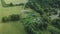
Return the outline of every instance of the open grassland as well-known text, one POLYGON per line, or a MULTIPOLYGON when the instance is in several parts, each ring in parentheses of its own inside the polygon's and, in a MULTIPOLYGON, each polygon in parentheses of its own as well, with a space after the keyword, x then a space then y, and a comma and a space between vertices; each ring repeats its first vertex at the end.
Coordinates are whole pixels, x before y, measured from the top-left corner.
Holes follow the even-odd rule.
POLYGON ((12 22, 2 23, 1 20, 2 17, 11 15, 12 14, 20 14, 21 7, 19 6, 20 7, 15 7, 3 8, 4 7, 0 8, 0 34, 25 34, 25 32, 23 26, 20 22, 12 22))
POLYGON ((0 34, 25 34, 23 26, 20 22, 12 22, 2 23, 1 20, 2 17, 11 15, 12 14, 20 14, 21 7, 19 6, 20 7, 16 6, 18 7, 13 7, 5 8, 1 7, 3 8, 0 8, 0 34), (19 24, 18 25, 18 23, 19 23, 19 24))
MULTIPOLYGON (((1 22, 2 17, 11 15, 12 14, 20 14, 21 12, 20 11, 22 10, 22 6, 11 7, 7 7, 5 8, 1 6, 0 7, 0 34, 26 34, 25 30, 24 32, 24 27, 19 21, 17 22, 7 22, 5 23, 1 22)), ((11 1, 13 0, 9 0, 11 1)), ((25 0, 23 0, 23 1, 24 1, 25 0)), ((7 0, 7 2, 8 2, 8 1, 7 0)))

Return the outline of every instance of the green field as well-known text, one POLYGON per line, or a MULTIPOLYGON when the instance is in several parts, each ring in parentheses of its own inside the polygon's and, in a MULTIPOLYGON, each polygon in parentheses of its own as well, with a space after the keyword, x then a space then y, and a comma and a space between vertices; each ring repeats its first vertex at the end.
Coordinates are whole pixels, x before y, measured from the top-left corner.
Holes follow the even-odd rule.
POLYGON ((0 1, 0 34, 60 34, 60 4, 59 3, 60 3, 60 1, 55 1, 54 0, 53 1, 52 0, 51 1, 49 0, 47 1, 47 0, 42 0, 42 3, 41 0, 29 0, 30 2, 27 2, 28 0, 4 0, 5 2, 2 2, 2 5, 0 1), (13 20, 11 20, 11 19, 13 19, 13 18, 11 18, 11 15, 13 15, 14 16, 14 13, 16 16, 17 14, 20 16, 20 20, 19 21, 13 21, 13 20), (8 17, 6 18, 7 19, 7 22, 2 22, 2 19, 3 17, 8 17), (27 2, 26 6, 24 5, 24 3, 26 3, 27 2), (23 5, 20 6, 20 3, 22 4, 23 3, 23 5), (25 7, 25 10, 24 10, 24 7, 25 7), (12 3, 10 4, 10 2, 12 3), (10 21, 9 21, 10 18, 10 21), (27 7, 29 7, 27 8, 27 7), (56 3, 55 2, 56 2, 56 3), (57 3, 58 2, 58 3, 57 3), (24 5, 24 6, 23 6, 24 5), (59 5, 59 6, 58 5, 59 5), (58 8, 57 8, 58 7, 58 8))
MULTIPOLYGON (((19 22, 12 22, 2 23, 1 20, 2 17, 11 15, 12 14, 21 14, 21 10, 23 9, 22 6, 9 7, 5 8, 1 6, 1 3, 0 6, 0 34, 26 34, 24 30, 24 26, 22 25, 23 24, 18 21, 19 22)), ((19 1, 22 2, 20 1, 24 2, 24 0, 23 1, 21 0, 19 1)), ((11 1, 13 0, 9 0, 11 1)), ((8 1, 7 2, 8 4, 8 1)), ((16 1, 16 3, 17 3, 17 2, 16 1)))

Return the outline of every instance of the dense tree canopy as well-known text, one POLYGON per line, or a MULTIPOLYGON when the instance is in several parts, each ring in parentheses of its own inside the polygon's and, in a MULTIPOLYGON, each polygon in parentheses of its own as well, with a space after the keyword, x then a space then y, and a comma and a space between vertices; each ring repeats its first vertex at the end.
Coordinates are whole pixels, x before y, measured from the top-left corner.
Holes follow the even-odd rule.
MULTIPOLYGON (((56 20, 51 20, 51 18, 50 17, 51 15, 57 15, 58 14, 58 11, 57 10, 58 8, 60 9, 59 6, 60 5, 59 1, 60 2, 60 0, 29 0, 28 3, 26 4, 26 7, 30 8, 31 9, 34 10, 36 13, 39 13, 39 15, 37 16, 36 15, 33 15, 34 14, 34 11, 33 14, 30 13, 29 12, 26 18, 23 18, 23 21, 22 22, 24 22, 25 30, 28 30, 26 31, 29 34, 30 33, 30 34, 42 34, 41 31, 44 31, 45 32, 44 30, 46 30, 47 31, 48 30, 48 32, 50 32, 49 34, 56 34, 56 33, 59 34, 60 32, 52 30, 53 29, 53 27, 56 27, 54 28, 55 29, 55 28, 58 28, 59 30, 60 31, 60 21, 59 21, 60 19, 56 19, 56 20), (49 26, 52 26, 49 28, 49 26), (40 32, 40 33, 37 33, 40 32), (33 16, 35 16, 33 17, 33 16), (38 16, 40 16, 38 17, 38 16), (33 16, 32 15, 33 15, 33 16)), ((44 34, 47 34, 47 33, 44 33, 44 34)))

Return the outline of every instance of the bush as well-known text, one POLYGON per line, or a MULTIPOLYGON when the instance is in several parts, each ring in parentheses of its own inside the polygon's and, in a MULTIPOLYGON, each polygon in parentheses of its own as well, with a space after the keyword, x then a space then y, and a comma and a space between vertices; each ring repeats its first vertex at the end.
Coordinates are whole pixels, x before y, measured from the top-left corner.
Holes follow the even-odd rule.
POLYGON ((60 29, 60 19, 54 19, 51 23, 53 26, 59 29, 60 29))
POLYGON ((36 32, 34 32, 32 28, 28 26, 26 27, 25 25, 25 31, 29 34, 36 34, 36 32))
POLYGON ((2 20, 2 22, 6 22, 9 21, 8 17, 3 17, 2 20))
POLYGON ((57 30, 53 30, 55 29, 51 30, 50 29, 51 34, 60 34, 60 32, 57 30))
POLYGON ((58 17, 60 17, 60 12, 59 15, 58 17))
POLYGON ((38 26, 40 30, 46 30, 48 26, 48 24, 47 23, 43 23, 38 26))
POLYGON ((13 3, 10 3, 9 6, 14 6, 13 3))
POLYGON ((18 15, 10 15, 10 21, 16 21, 20 20, 20 16, 18 15))

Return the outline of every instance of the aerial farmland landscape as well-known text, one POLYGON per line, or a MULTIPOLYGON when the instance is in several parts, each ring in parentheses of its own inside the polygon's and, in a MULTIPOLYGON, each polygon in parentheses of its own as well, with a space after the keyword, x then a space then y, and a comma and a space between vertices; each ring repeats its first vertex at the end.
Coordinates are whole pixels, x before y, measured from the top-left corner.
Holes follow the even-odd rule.
POLYGON ((0 34, 60 34, 60 0, 0 0, 0 34))

